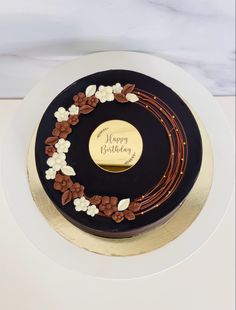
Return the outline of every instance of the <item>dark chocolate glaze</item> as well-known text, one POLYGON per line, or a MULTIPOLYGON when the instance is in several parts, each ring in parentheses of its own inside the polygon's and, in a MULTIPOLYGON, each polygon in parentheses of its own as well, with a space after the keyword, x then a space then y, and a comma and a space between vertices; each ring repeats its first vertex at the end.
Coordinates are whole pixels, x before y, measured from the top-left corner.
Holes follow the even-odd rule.
MULTIPOLYGON (((85 77, 73 83, 60 93, 49 105, 40 122, 36 138, 35 151, 36 165, 40 180, 44 189, 59 211, 71 222, 78 227, 88 232, 99 236, 116 238, 133 236, 167 219, 178 207, 192 188, 200 170, 202 158, 202 146, 200 133, 196 122, 190 110, 179 96, 169 88, 156 80, 140 73, 124 70, 109 70, 85 77), (54 112, 61 106, 68 109, 73 102, 72 97, 80 91, 84 92, 87 86, 92 84, 101 85, 112 85, 118 82, 124 85, 128 83, 135 84, 137 88, 142 89, 155 95, 165 102, 175 113, 182 124, 187 136, 188 150, 188 160, 185 173, 178 187, 163 204, 151 211, 139 216, 133 221, 124 220, 120 223, 116 223, 112 219, 99 216, 91 217, 82 212, 76 212, 72 202, 63 207, 61 203, 61 193, 53 188, 53 180, 45 180, 45 172, 48 168, 46 162, 48 157, 44 154, 45 140, 50 135, 55 123, 54 112)), ((72 143, 67 158, 67 163, 74 168, 76 175, 72 180, 79 182, 85 186, 85 191, 88 196, 96 194, 101 195, 116 196, 120 199, 129 198, 133 199, 145 193, 161 179, 167 166, 170 154, 169 141, 165 130, 158 120, 146 109, 134 103, 123 104, 114 101, 98 105, 93 112, 80 118, 79 124, 73 127, 73 131, 68 138, 72 143), (96 127, 103 122, 112 119, 120 119, 131 123, 138 129, 143 139, 144 152, 137 164, 129 170, 121 173, 112 173, 102 170, 92 161, 88 149, 88 143, 90 136, 96 127)))

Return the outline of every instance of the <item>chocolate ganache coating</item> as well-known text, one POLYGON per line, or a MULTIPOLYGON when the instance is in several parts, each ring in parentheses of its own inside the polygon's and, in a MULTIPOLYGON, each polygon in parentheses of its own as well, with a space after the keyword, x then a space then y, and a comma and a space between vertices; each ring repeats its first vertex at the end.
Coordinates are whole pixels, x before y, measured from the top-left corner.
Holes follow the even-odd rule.
POLYGON ((49 105, 40 122, 37 133, 35 147, 35 157, 38 174, 44 190, 62 215, 79 228, 97 236, 116 238, 131 237, 165 221, 176 211, 192 188, 200 170, 202 158, 202 146, 200 133, 196 122, 190 110, 181 98, 171 89, 157 80, 137 72, 122 70, 109 70, 90 75, 76 81, 60 93, 49 105), (99 125, 110 120, 118 120, 125 121, 133 125, 140 133, 143 143, 143 152, 137 163, 129 170, 119 173, 111 173, 100 168, 95 164, 90 155, 88 145, 91 135, 99 125), (66 147, 66 142, 60 142, 61 139, 68 140, 69 149, 65 156, 63 154, 58 156, 62 164, 60 170, 52 171, 55 154, 66 147), (46 178, 44 172, 51 168, 50 177, 46 178), (58 114, 56 119, 54 114, 61 107, 65 108, 58 114), (102 85, 116 86, 105 88, 98 88, 102 85), (79 208, 74 206, 76 198, 79 208), (67 166, 63 166, 65 157, 67 166))

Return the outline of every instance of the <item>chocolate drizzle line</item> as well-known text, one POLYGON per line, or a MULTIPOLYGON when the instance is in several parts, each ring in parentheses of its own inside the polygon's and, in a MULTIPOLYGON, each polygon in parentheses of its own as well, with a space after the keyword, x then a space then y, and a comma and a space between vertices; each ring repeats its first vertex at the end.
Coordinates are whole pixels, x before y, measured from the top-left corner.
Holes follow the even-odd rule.
POLYGON ((170 148, 170 159, 165 173, 160 181, 151 189, 147 193, 136 199, 134 201, 141 203, 141 211, 137 212, 136 215, 143 214, 159 206, 168 199, 178 186, 181 181, 186 169, 186 165, 188 156, 187 137, 181 123, 173 111, 159 98, 147 92, 136 88, 134 92, 139 98, 138 104, 148 109, 161 123, 164 127, 169 138, 170 148))

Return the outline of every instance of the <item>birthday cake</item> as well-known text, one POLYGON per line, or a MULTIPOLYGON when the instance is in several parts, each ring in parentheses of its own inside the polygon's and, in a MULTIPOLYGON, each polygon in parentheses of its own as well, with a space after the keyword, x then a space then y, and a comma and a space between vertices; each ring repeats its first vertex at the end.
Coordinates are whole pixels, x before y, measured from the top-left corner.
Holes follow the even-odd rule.
POLYGON ((104 237, 115 238, 131 237, 168 220, 181 205, 193 186, 196 180, 201 167, 202 157, 202 149, 201 136, 195 118, 186 104, 174 91, 157 80, 137 72, 122 70, 108 70, 90 75, 79 79, 65 89, 50 103, 41 120, 37 132, 35 147, 35 158, 38 175, 45 192, 58 210, 64 217, 79 228, 89 233, 104 237))

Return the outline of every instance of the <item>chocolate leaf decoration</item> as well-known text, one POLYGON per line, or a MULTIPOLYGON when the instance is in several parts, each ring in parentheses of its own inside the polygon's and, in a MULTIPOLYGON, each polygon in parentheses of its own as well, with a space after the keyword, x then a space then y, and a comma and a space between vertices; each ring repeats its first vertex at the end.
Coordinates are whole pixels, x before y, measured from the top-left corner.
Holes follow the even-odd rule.
POLYGON ((126 210, 129 206, 130 202, 130 200, 131 199, 128 198, 120 200, 120 202, 118 204, 118 211, 122 211, 126 210))
POLYGON ((69 203, 72 199, 72 195, 71 191, 67 190, 68 191, 64 192, 61 198, 61 202, 63 206, 69 203))
POLYGON ((75 176, 76 174, 74 170, 71 166, 65 166, 61 168, 61 170, 65 175, 70 176, 75 176))
POLYGON ((139 101, 139 99, 137 95, 132 93, 128 93, 127 95, 126 93, 126 99, 130 102, 135 102, 139 101))
POLYGON ((116 93, 118 94, 114 94, 115 100, 121 103, 125 103, 128 102, 128 101, 125 95, 121 93, 116 93))
POLYGON ((83 105, 82 108, 81 106, 79 112, 82 114, 88 114, 94 110, 94 108, 89 105, 85 104, 87 105, 83 105))
POLYGON ((135 84, 126 84, 123 88, 122 92, 126 95, 128 93, 132 93, 135 88, 135 84))
POLYGON ((91 85, 87 87, 85 92, 86 96, 86 97, 90 97, 94 95, 96 91, 96 85, 91 85))
POLYGON ((58 141, 59 140, 58 137, 49 137, 45 140, 45 144, 50 145, 55 145, 58 141))

